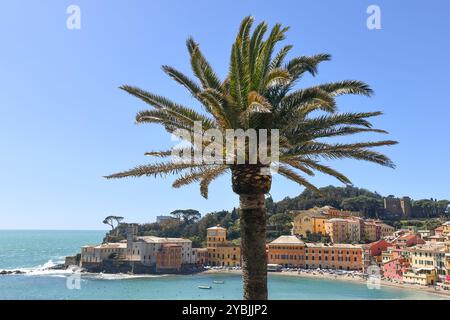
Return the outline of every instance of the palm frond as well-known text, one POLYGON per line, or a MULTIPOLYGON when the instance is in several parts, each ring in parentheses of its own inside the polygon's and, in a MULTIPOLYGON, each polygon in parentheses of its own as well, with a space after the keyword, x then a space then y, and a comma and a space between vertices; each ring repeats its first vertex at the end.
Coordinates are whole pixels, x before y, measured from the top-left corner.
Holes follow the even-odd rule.
POLYGON ((200 183, 200 192, 202 196, 206 199, 208 198, 209 187, 210 183, 221 175, 225 173, 229 168, 227 166, 223 166, 223 167, 217 169, 217 171, 213 171, 213 170, 207 174, 203 177, 200 183))
POLYGON ((344 175, 328 166, 320 164, 318 161, 316 161, 309 159, 302 158, 302 159, 298 161, 311 168, 318 171, 334 177, 340 181, 345 184, 350 185, 352 184, 349 178, 348 178, 344 175))
POLYGON ((160 163, 145 165, 138 166, 132 169, 125 171, 106 176, 104 177, 108 179, 112 179, 130 177, 153 176, 153 177, 160 176, 164 176, 172 174, 178 174, 184 170, 194 168, 201 165, 189 163, 179 163, 167 162, 165 163, 160 163))
POLYGON ((280 163, 278 169, 278 173, 283 176, 303 186, 320 194, 322 194, 322 192, 315 186, 297 173, 286 166, 280 163))
POLYGON ((202 53, 198 45, 192 38, 188 38, 187 43, 188 50, 191 56, 191 66, 193 71, 195 75, 200 81, 204 89, 209 88, 220 89, 221 82, 216 74, 202 53))
POLYGON ((316 87, 325 91, 334 96, 349 94, 363 95, 368 96, 373 96, 373 91, 369 85, 361 81, 355 80, 346 80, 342 81, 335 82, 322 84, 316 87))
POLYGON ((193 80, 188 77, 181 72, 172 67, 165 65, 162 68, 164 72, 177 82, 187 88, 194 97, 198 94, 201 90, 200 86, 193 80))

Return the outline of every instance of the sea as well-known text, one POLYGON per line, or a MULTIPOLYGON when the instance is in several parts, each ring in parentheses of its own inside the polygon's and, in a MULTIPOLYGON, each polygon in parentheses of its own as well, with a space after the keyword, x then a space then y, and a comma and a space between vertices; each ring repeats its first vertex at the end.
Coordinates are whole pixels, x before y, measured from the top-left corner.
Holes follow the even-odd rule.
MULTIPOLYGON (((54 231, 26 230, 0 230, 0 270, 19 270, 26 273, 17 275, 0 275, 0 300, 22 299, 29 300, 52 299, 61 300, 79 300, 104 299, 108 300, 125 299, 143 300, 148 299, 166 300, 175 299, 242 299, 242 281, 240 275, 232 274, 161 275, 92 274, 82 273, 77 270, 47 270, 47 268, 63 262, 65 256, 79 253, 82 245, 101 243, 105 231, 54 231), (211 286, 211 289, 199 289, 198 286, 211 286)), ((443 297, 430 293, 383 286, 379 289, 371 289, 364 284, 351 282, 315 279, 269 274, 269 299, 290 299, 305 300, 318 299, 335 300, 412 299, 416 300, 435 299, 443 299, 443 297)))

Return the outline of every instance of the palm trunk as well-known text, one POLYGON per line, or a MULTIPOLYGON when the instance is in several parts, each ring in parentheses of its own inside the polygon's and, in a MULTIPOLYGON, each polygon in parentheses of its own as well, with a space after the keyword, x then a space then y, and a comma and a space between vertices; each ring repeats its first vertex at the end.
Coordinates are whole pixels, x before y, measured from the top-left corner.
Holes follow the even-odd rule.
POLYGON ((266 241, 266 217, 265 198, 262 192, 257 194, 240 194, 240 217, 241 239, 241 249, 243 273, 243 287, 245 300, 267 300, 268 296, 267 283, 267 266, 266 241))

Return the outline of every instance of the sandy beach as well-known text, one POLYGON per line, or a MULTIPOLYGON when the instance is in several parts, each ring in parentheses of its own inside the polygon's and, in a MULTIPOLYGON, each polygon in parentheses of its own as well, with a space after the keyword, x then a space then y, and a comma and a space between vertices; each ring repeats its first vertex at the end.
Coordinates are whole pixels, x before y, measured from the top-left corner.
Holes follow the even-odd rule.
MULTIPOLYGON (((268 274, 275 276, 287 276, 300 277, 314 279, 332 280, 339 281, 346 281, 357 282, 362 284, 366 284, 367 280, 363 277, 349 274, 332 274, 324 272, 323 273, 312 270, 308 272, 302 271, 291 271, 271 272, 268 274)), ((382 279, 380 283, 381 286, 401 288, 402 289, 414 290, 434 294, 447 299, 450 299, 450 290, 446 290, 429 286, 414 285, 412 284, 397 283, 382 279)), ((204 273, 229 273, 240 274, 243 272, 240 270, 228 270, 214 269, 210 269, 203 272, 204 273)))

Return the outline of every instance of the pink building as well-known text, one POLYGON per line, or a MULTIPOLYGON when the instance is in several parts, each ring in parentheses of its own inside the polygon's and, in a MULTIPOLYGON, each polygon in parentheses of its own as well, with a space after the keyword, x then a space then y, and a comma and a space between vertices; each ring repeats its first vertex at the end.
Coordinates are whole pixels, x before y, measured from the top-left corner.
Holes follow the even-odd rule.
POLYGON ((407 270, 409 266, 409 261, 405 258, 400 256, 388 262, 384 263, 382 267, 383 275, 385 278, 393 280, 402 281, 403 277, 403 275, 407 270))

